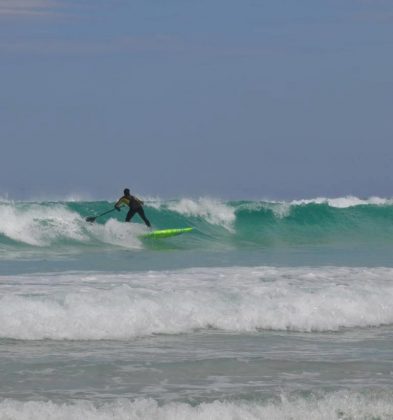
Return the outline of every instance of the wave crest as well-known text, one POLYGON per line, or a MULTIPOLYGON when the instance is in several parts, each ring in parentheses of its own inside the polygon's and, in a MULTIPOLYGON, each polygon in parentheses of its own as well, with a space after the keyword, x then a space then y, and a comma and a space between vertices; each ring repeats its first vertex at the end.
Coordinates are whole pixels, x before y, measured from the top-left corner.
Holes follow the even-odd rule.
POLYGON ((209 268, 162 272, 149 272, 118 275, 110 274, 83 275, 79 274, 39 276, 43 285, 39 286, 34 276, 34 287, 27 295, 25 282, 31 280, 32 276, 13 278, 13 282, 22 285, 11 293, 9 287, 0 297, 0 337, 19 339, 68 339, 72 340, 127 339, 154 334, 168 334, 189 333, 195 330, 215 328, 223 331, 245 333, 267 330, 302 331, 336 331, 342 328, 353 328, 393 324, 393 269, 383 268, 274 268, 270 267, 248 268, 209 268))

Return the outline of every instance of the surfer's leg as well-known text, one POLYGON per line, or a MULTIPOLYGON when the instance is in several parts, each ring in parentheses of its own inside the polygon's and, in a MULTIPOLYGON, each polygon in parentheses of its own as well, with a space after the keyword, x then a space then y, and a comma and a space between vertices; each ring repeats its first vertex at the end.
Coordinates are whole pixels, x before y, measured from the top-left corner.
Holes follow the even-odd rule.
POLYGON ((148 227, 151 227, 151 225, 149 221, 145 215, 144 211, 142 207, 140 207, 137 211, 139 215, 148 227))
POLYGON ((127 214, 125 221, 128 222, 129 222, 134 215, 135 215, 136 211, 135 209, 130 208, 130 209, 127 214))

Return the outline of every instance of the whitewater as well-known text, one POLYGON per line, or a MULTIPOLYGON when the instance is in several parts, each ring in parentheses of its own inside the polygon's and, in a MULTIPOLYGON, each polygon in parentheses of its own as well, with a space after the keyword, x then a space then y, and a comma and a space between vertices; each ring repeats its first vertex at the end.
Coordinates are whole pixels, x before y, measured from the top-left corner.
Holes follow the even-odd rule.
POLYGON ((0 197, 0 419, 355 419, 393 419, 393 199, 380 197, 361 198, 349 197, 302 199, 287 201, 261 200, 225 201, 209 197, 166 200, 144 196, 146 214, 156 229, 193 227, 193 232, 164 240, 142 239, 148 230, 136 214, 132 223, 124 223, 126 211, 110 213, 89 224, 85 217, 98 215, 112 208, 113 201, 49 200, 14 201, 0 197))

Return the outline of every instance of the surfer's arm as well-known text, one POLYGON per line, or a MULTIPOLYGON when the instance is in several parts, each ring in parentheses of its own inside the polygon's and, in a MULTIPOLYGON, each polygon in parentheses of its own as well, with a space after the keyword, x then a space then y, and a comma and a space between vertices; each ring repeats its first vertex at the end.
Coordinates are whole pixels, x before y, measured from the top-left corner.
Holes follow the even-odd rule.
POLYGON ((114 206, 118 211, 120 211, 120 207, 127 204, 127 200, 123 197, 119 199, 114 206))

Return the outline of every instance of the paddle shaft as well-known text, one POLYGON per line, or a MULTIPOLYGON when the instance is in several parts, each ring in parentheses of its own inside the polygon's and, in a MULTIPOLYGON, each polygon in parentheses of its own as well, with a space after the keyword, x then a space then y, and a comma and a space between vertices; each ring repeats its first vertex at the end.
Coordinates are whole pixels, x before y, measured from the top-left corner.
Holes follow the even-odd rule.
POLYGON ((96 216, 92 217, 88 217, 87 216, 86 221, 90 222, 94 222, 96 218, 97 218, 112 212, 116 209, 114 208, 112 209, 107 211, 96 216))

